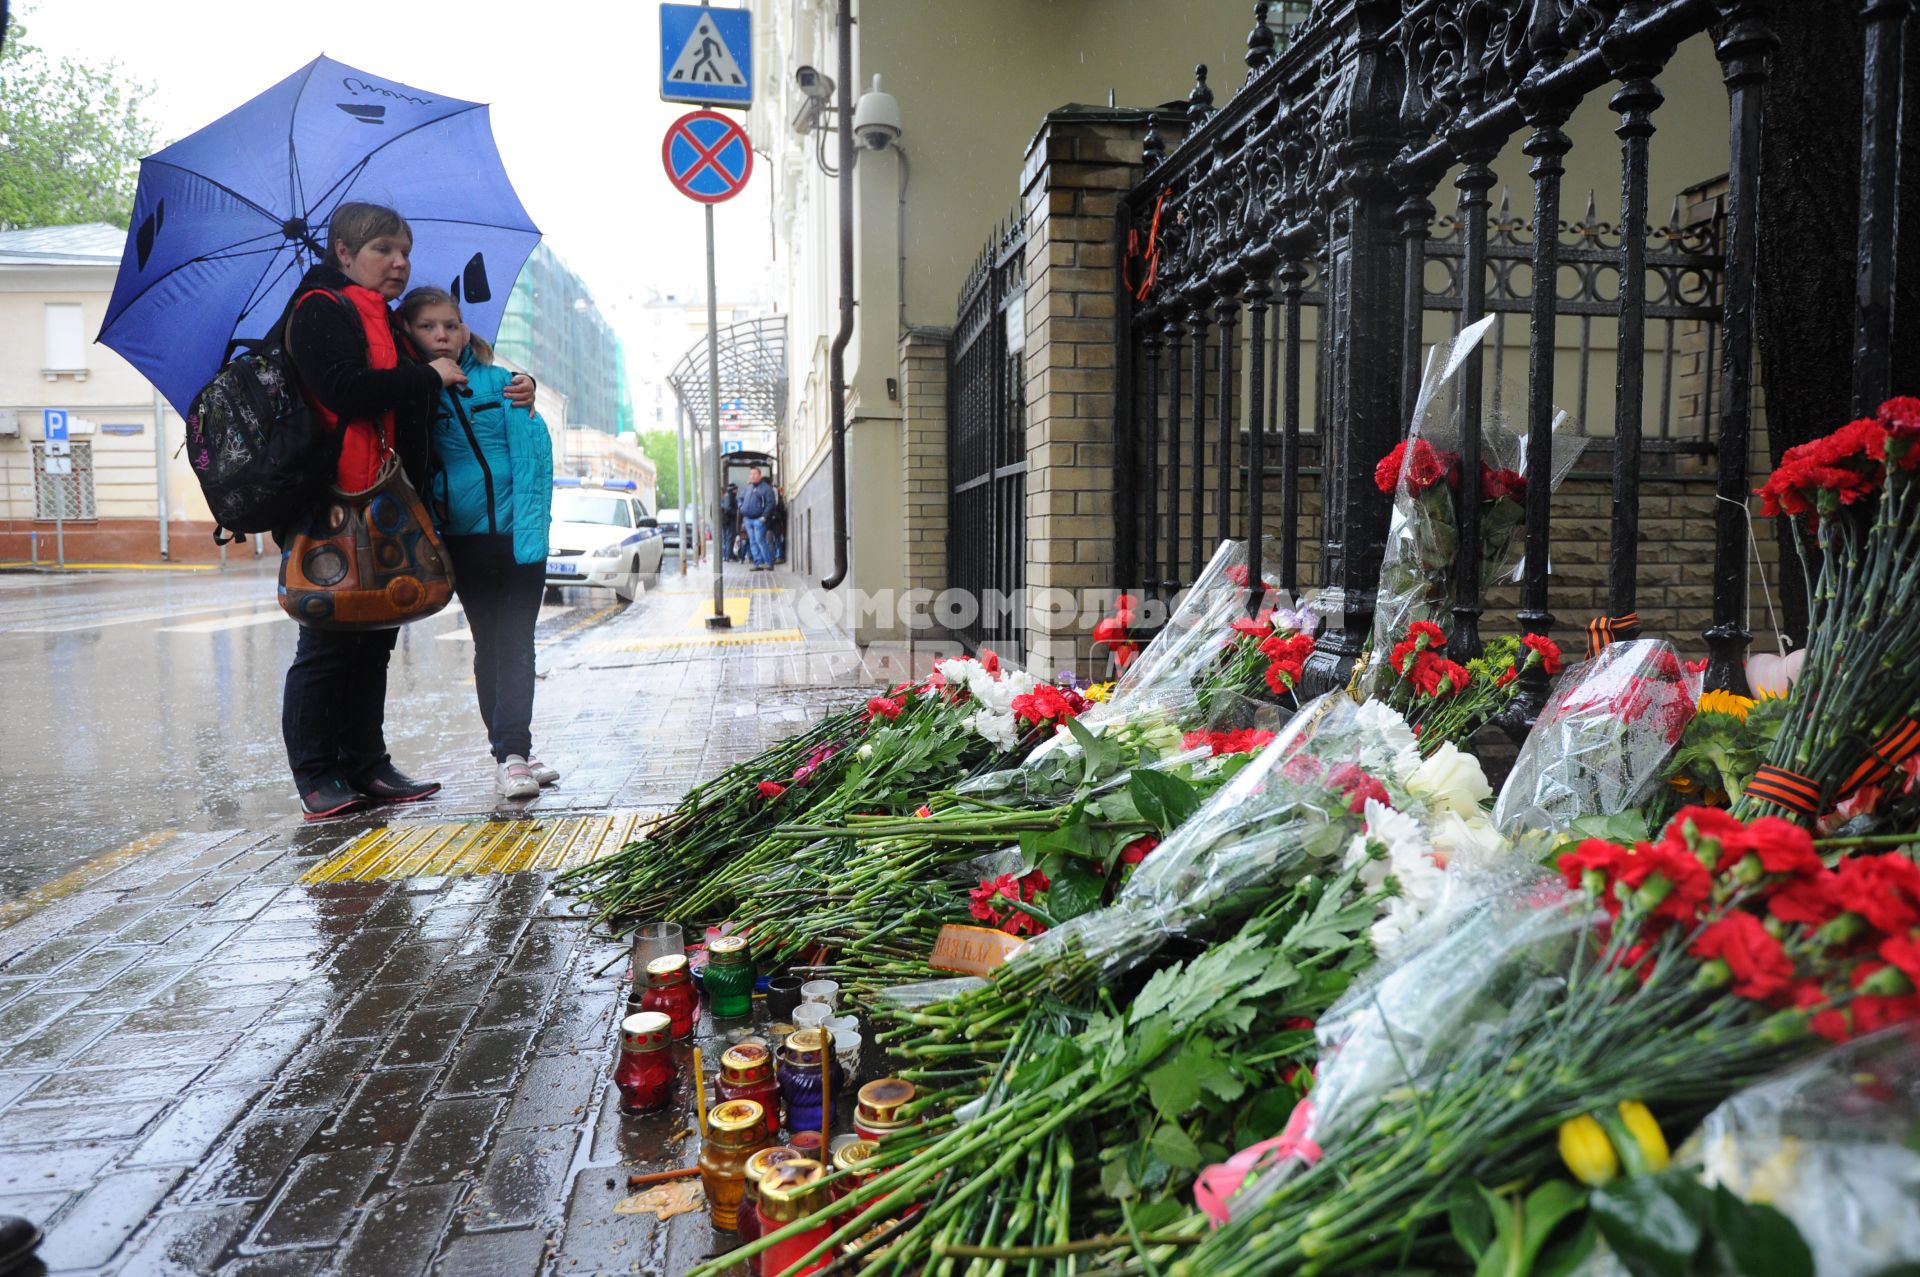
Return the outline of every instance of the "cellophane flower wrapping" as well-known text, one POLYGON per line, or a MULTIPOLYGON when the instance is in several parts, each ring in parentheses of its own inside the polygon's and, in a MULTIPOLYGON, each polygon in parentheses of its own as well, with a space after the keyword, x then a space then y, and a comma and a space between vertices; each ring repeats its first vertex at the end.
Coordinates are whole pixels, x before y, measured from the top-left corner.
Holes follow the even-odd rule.
POLYGON ((1812 1252, 1818 1277, 1868 1277, 1920 1263, 1920 1026, 1906 1024, 1845 1044, 1737 1094, 1717 1107, 1679 1153, 1682 1162, 1698 1167, 1707 1182, 1722 1184, 1744 1200, 1774 1206, 1791 1220, 1812 1252))
MULTIPOLYGON (((1470 356, 1481 346, 1494 321, 1491 315, 1430 347, 1421 386, 1409 422, 1404 463, 1400 467, 1376 600, 1369 683, 1392 680, 1392 671, 1384 666, 1386 654, 1414 621, 1426 621, 1450 630, 1456 573, 1461 483, 1458 458, 1462 436, 1461 379, 1470 356)), ((1524 561, 1525 485, 1542 480, 1555 490, 1579 457, 1587 441, 1571 429, 1568 413, 1555 409, 1550 455, 1543 461, 1529 457, 1527 434, 1504 414, 1488 406, 1480 420, 1481 588, 1517 577, 1524 561)))
POLYGON ((1615 814, 1644 804, 1657 785, 1695 709, 1684 669, 1670 645, 1661 639, 1642 639, 1610 644, 1598 657, 1568 669, 1522 747, 1495 806, 1493 822, 1510 837, 1525 829, 1564 829, 1579 817, 1615 814))
MULTIPOLYGON (((1247 615, 1248 549, 1243 541, 1223 541, 1194 585, 1183 592, 1164 626, 1146 645, 1117 682, 1109 699, 1078 717, 1078 724, 1096 736, 1122 735, 1128 756, 1143 765, 1162 764, 1182 753, 1180 738, 1184 731, 1203 726, 1196 684, 1212 666, 1234 620, 1247 615)), ((1070 797, 1083 771, 1083 751, 1071 733, 1063 728, 1035 747, 1019 765, 973 777, 956 788, 961 795, 1016 802, 1049 802, 1070 797)), ((1279 543, 1264 539, 1265 563, 1278 562, 1279 543)), ((1244 725, 1267 727, 1263 720, 1244 725)), ((1268 579, 1269 592, 1278 587, 1268 579)))
MULTIPOLYGON (((1338 1159, 1343 1138, 1361 1131, 1389 1101, 1444 1071, 1469 1046, 1508 1023, 1525 1023, 1547 1015, 1563 996, 1575 938, 1597 920, 1593 909, 1576 893, 1566 893, 1546 873, 1511 862, 1467 878, 1446 905, 1429 915, 1397 958, 1386 958, 1360 979, 1316 1023, 1321 1059, 1311 1093, 1311 1117, 1301 1128, 1320 1156, 1338 1159)), ((1237 1218, 1251 1211, 1307 1163, 1292 1155, 1268 1165, 1231 1200, 1230 1214, 1237 1218)))
POLYGON ((1070 955, 1092 963, 1104 982, 1150 958, 1170 938, 1192 935, 1247 915, 1267 898, 1277 880, 1310 872, 1339 870, 1360 820, 1352 795, 1329 787, 1327 776, 1344 765, 1365 774, 1395 806, 1413 804, 1405 785, 1422 763, 1411 731, 1396 712, 1377 704, 1357 704, 1340 692, 1311 701, 1270 743, 1148 856, 1108 907, 1057 926, 1028 944, 1013 961, 1049 961, 1070 955))

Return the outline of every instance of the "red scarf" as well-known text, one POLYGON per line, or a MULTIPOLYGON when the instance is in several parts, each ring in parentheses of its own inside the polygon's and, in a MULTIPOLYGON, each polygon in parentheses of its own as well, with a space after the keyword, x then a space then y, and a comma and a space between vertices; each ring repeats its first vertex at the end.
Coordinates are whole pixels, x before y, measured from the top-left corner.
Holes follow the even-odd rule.
MULTIPOLYGON (((396 439, 395 412, 390 408, 380 413, 375 421, 349 420, 342 441, 335 482, 343 491, 356 492, 370 488, 377 478, 385 457, 393 451, 396 439)), ((397 354, 387 302, 380 293, 351 283, 339 292, 353 305, 361 321, 367 345, 369 369, 388 370, 397 367, 397 354)), ((339 416, 309 395, 308 403, 329 429, 339 429, 339 416)), ((296 307, 310 297, 324 294, 320 289, 303 294, 296 302, 296 307)))

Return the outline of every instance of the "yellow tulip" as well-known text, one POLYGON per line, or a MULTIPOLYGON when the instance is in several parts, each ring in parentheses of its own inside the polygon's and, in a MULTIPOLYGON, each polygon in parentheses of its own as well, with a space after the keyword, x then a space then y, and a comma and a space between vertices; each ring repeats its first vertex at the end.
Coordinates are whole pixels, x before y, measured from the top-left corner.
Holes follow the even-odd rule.
POLYGON ((1558 1148, 1563 1161, 1576 1179, 1589 1186, 1598 1187, 1620 1174, 1620 1159, 1600 1122, 1590 1115, 1582 1115, 1562 1123, 1558 1132, 1558 1148))
POLYGON ((1658 1123, 1645 1104, 1635 1101, 1620 1103, 1618 1110, 1621 1121, 1637 1146, 1647 1171, 1656 1172, 1666 1169, 1670 1162, 1670 1148, 1658 1123))

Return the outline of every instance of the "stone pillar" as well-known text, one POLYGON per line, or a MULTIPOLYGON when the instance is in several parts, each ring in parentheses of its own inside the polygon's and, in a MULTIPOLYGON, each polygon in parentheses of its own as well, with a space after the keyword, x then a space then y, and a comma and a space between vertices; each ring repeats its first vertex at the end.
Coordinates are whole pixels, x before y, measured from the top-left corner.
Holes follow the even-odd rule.
POLYGON ((1093 670, 1090 629, 1115 592, 1115 422, 1121 330, 1117 231, 1121 198, 1140 179, 1145 113, 1083 110, 1051 113, 1029 147, 1023 172, 1023 204, 1028 223, 1025 363, 1027 667, 1033 671, 1093 670))
MULTIPOLYGON (((913 328, 902 337, 899 352, 901 414, 902 536, 906 589, 936 597, 949 586, 947 545, 950 507, 948 456, 948 358, 952 334, 947 329, 913 328)), ((915 636, 942 641, 950 636, 942 629, 915 636)))

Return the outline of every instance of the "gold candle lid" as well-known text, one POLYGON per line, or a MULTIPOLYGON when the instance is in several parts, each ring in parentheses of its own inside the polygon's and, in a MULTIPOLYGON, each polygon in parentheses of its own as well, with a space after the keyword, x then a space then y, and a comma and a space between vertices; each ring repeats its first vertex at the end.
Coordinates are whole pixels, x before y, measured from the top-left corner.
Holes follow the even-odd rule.
POLYGON ((647 963, 646 970, 650 980, 671 983, 687 977, 687 958, 682 954, 667 954, 653 959, 647 963))
POLYGON ((763 1044, 743 1042, 728 1048, 721 1056, 722 1074, 730 1081, 750 1080, 771 1066, 772 1061, 770 1053, 763 1044))
POLYGON ((891 1124, 899 1120, 899 1110, 914 1099, 917 1090, 911 1082, 896 1078, 882 1078, 865 1084, 858 1090, 856 1114, 859 1118, 883 1124, 891 1124))
POLYGON ((824 1191, 819 1187, 827 1169, 815 1160, 801 1158, 778 1164, 764 1174, 759 1183, 762 1209, 769 1219, 783 1224, 811 1213, 824 1204, 824 1191))
POLYGON ((833 1166, 835 1171, 845 1171, 857 1169, 880 1152, 880 1145, 878 1141, 867 1139, 860 1139, 849 1142, 833 1155, 833 1166))
POLYGON ((750 956, 747 939, 741 935, 717 937, 708 944, 709 962, 720 964, 746 961, 750 956))
POLYGON ((732 1133, 750 1130, 764 1125, 765 1111, 760 1103, 750 1100, 729 1100, 715 1106, 709 1111, 708 1122, 710 1131, 732 1133))
POLYGON ((744 1173, 750 1182, 757 1181, 774 1167, 789 1162, 802 1159, 804 1155, 799 1150, 788 1146, 778 1145, 758 1150, 749 1156, 744 1166, 744 1173))
POLYGON ((667 1014, 659 1012, 638 1012, 622 1020, 623 1049, 634 1050, 650 1050, 670 1043, 671 1020, 667 1014))
POLYGON ((824 1031, 817 1027, 797 1030, 786 1038, 786 1046, 789 1051, 799 1054, 817 1054, 825 1050, 826 1042, 824 1031))

